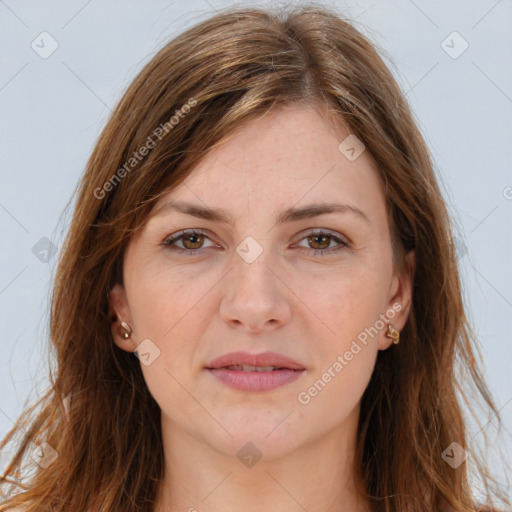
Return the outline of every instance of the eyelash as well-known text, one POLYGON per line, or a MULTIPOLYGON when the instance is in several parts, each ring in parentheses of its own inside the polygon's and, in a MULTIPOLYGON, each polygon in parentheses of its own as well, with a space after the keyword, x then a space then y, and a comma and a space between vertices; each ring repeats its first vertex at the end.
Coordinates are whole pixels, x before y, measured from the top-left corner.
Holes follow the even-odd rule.
MULTIPOLYGON (((185 230, 169 237, 162 242, 162 246, 167 249, 175 251, 182 254, 191 255, 200 253, 203 249, 195 249, 197 250, 176 247, 174 243, 188 236, 194 236, 199 235, 204 236, 209 239, 206 233, 200 230, 185 230)), ((327 236, 339 244, 337 247, 328 249, 306 249, 306 252, 312 251, 309 253, 315 257, 320 256, 325 256, 326 253, 333 254, 344 248, 349 247, 348 243, 331 232, 324 230, 316 230, 306 234, 300 241, 312 236, 327 236)))

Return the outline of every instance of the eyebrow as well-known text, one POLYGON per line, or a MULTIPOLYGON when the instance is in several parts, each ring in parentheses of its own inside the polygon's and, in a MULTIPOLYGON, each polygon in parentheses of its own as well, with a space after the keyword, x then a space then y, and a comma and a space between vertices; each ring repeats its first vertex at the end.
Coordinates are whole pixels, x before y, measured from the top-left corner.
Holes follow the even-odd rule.
MULTIPOLYGON (((365 221, 366 223, 371 224, 371 222, 366 214, 358 208, 347 204, 331 203, 320 203, 316 204, 311 204, 297 208, 290 208, 283 211, 279 216, 276 223, 280 224, 312 218, 322 215, 333 213, 349 213, 365 221)), ((185 202, 173 201, 169 201, 165 203, 153 213, 152 217, 164 215, 169 212, 176 211, 203 219, 228 225, 233 223, 233 216, 223 209, 203 206, 185 202)))

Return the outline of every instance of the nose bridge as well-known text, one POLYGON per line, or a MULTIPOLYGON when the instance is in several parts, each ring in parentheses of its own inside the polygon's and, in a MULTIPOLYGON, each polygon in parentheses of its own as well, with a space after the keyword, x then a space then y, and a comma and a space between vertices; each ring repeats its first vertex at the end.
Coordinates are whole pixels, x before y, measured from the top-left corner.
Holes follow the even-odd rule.
POLYGON ((279 280, 275 274, 276 261, 273 261, 268 236, 266 242, 258 241, 252 237, 247 237, 236 248, 236 254, 234 254, 232 270, 227 274, 222 297, 221 314, 225 321, 244 325, 252 330, 258 330, 268 323, 274 325, 277 320, 281 324, 285 322, 288 316, 288 309, 284 292, 286 288, 279 285, 279 280))
POLYGON ((270 292, 274 289, 273 282, 275 276, 270 270, 272 265, 271 258, 271 252, 269 237, 264 241, 262 239, 258 240, 252 236, 247 236, 236 248, 236 253, 234 256, 232 276, 235 282, 243 286, 244 290, 255 293, 266 292, 270 292))

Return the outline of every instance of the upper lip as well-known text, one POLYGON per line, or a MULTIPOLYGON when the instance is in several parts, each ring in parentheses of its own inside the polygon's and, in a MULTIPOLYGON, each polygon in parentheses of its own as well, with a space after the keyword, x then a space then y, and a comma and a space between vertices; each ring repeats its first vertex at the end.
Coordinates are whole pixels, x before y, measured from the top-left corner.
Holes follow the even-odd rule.
POLYGON ((273 366, 297 370, 304 370, 305 368, 298 362, 288 357, 278 353, 268 352, 269 351, 257 354, 251 354, 247 352, 234 352, 226 354, 213 360, 205 367, 209 369, 220 368, 235 365, 260 366, 273 366))

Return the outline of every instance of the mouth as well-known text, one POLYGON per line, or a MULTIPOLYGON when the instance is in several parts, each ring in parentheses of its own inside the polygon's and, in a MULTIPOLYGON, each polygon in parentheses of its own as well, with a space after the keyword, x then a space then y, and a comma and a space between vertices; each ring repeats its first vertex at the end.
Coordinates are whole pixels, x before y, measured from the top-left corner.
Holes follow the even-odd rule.
POLYGON ((293 382, 306 372, 305 368, 299 363, 283 355, 269 352, 256 355, 238 352, 225 355, 211 362, 205 369, 221 383, 226 386, 241 391, 258 392, 269 391, 293 382))

